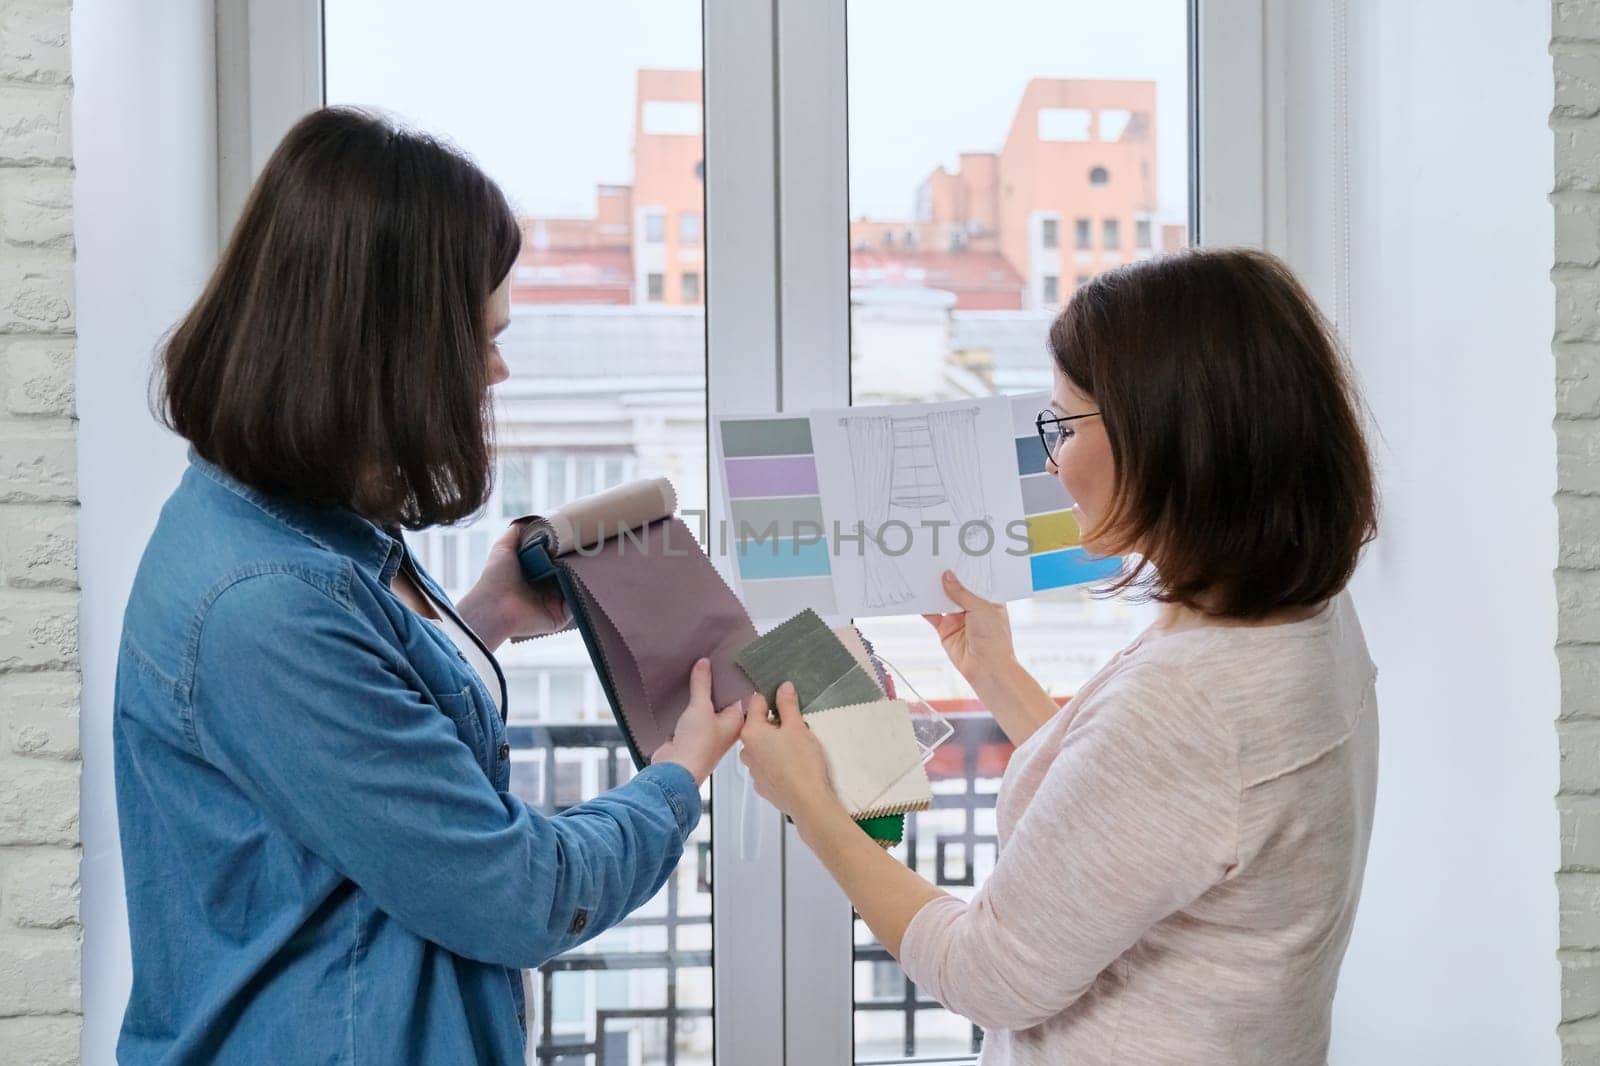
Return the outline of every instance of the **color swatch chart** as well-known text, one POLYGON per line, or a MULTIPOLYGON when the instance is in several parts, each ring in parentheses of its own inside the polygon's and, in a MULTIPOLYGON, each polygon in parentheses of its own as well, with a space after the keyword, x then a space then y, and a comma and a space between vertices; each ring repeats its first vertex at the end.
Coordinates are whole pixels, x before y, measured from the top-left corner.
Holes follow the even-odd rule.
POLYGON ((1047 471, 1046 458, 1037 430, 1036 417, 1048 404, 1048 397, 1039 393, 1011 398, 1015 455, 1027 535, 1031 585, 1035 592, 1105 580, 1115 575, 1121 567, 1120 559, 1092 557, 1081 546, 1081 537, 1071 498, 1055 474, 1047 471))
POLYGON ((729 506, 729 519, 739 590, 748 612, 755 618, 782 617, 792 613, 798 603, 825 615, 836 611, 831 570, 810 420, 805 417, 775 417, 749 420, 723 420, 718 428, 729 506), (759 535, 769 529, 777 530, 774 538, 759 535))
POLYGON ((721 540, 731 558, 733 583, 753 619, 784 618, 807 606, 826 616, 869 617, 957 610, 944 593, 940 575, 950 569, 976 594, 997 601, 1023 598, 1045 590, 1100 580, 1117 573, 1119 561, 1092 558, 1083 550, 1069 497, 1046 466, 1033 421, 1049 396, 1039 393, 929 403, 818 409, 800 414, 720 416, 713 437, 728 502, 728 524, 721 540))

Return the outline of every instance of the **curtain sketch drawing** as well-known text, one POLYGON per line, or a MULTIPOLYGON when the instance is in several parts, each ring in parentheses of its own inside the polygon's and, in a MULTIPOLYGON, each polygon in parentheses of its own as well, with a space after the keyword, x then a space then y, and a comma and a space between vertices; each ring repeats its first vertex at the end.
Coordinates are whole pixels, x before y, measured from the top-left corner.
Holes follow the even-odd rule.
POLYGON ((893 558, 884 552, 880 537, 890 514, 893 477, 894 432, 892 419, 876 417, 842 418, 850 445, 854 494, 858 517, 864 524, 865 601, 875 608, 903 602, 911 597, 911 592, 893 558))
POLYGON ((982 521, 989 532, 970 525, 960 543, 955 570, 962 583, 981 596, 988 597, 992 589, 990 555, 996 545, 992 517, 985 503, 979 464, 975 409, 931 412, 927 417, 932 454, 942 483, 948 491, 950 502, 955 512, 954 532, 959 536, 964 524, 982 521))
MULTIPOLYGON (((895 557, 885 550, 886 522, 903 521, 917 539, 932 538, 931 522, 945 523, 939 531, 940 555, 948 555, 964 523, 990 521, 980 476, 977 430, 977 407, 915 416, 857 415, 841 419, 849 439, 855 503, 865 527, 864 555, 865 602, 873 608, 891 606, 912 597, 895 557)), ((980 595, 989 596, 993 585, 990 555, 993 535, 969 528, 965 551, 956 546, 953 568, 964 584, 980 595)), ((896 530, 895 537, 905 537, 905 530, 896 530)))

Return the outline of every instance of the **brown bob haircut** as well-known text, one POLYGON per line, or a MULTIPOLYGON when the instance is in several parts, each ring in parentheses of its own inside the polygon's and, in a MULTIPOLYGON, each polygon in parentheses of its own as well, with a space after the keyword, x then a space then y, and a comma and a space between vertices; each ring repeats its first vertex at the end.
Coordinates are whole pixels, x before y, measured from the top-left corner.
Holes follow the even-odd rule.
POLYGON ((1114 584, 1112 591, 1135 587, 1159 602, 1179 603, 1218 617, 1256 619, 1278 610, 1317 605, 1344 589, 1377 524, 1374 478, 1350 372, 1328 324, 1287 267, 1269 254, 1243 249, 1196 249, 1127 266, 1099 276, 1079 288, 1050 331, 1054 363, 1067 380, 1097 403, 1116 464, 1113 501, 1092 538, 1119 551, 1139 550, 1143 558, 1114 584))
POLYGON ((492 484, 488 353, 492 344, 485 302, 512 268, 520 248, 519 226, 501 190, 464 155, 433 139, 356 108, 325 108, 300 119, 277 147, 252 190, 231 239, 197 304, 169 337, 159 366, 159 416, 206 459, 258 490, 318 506, 350 508, 381 524, 416 528, 459 520, 482 508, 492 484))

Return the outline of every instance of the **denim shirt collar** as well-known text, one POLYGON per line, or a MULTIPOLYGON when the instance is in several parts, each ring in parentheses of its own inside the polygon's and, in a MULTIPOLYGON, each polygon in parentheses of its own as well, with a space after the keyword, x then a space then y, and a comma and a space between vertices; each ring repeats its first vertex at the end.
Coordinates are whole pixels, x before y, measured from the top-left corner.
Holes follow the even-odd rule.
POLYGON ((388 584, 401 564, 405 549, 397 531, 391 532, 347 508, 321 508, 262 492, 242 482, 200 455, 192 445, 188 449, 188 458, 192 469, 227 490, 246 500, 323 548, 348 557, 384 585, 388 584))

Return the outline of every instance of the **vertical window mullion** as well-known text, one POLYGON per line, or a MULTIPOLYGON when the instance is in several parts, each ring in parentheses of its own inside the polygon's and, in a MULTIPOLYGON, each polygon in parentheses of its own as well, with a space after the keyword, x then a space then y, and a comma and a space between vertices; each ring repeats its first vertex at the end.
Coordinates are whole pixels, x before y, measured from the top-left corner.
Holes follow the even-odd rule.
MULTIPOLYGON (((846 0, 779 4, 778 77, 779 212, 781 292, 780 332, 782 409, 795 411, 850 403, 849 193, 847 155, 846 0)), ((847 900, 812 853, 800 843, 792 827, 787 827, 784 879, 786 1010, 785 1050, 788 1064, 853 1062, 852 984, 852 910, 847 900)))
MULTIPOLYGON (((708 433, 719 414, 775 410, 779 398, 777 180, 774 53, 777 0, 704 0, 705 203, 702 239, 704 258, 701 298, 706 309, 708 433)), ((784 1066, 783 923, 773 920, 775 902, 783 898, 782 866, 786 843, 780 815, 761 802, 748 809, 754 824, 746 827, 745 783, 731 754, 713 776, 712 877, 717 889, 713 911, 716 1048, 717 1062, 745 1066, 784 1066), (742 854, 746 830, 760 842, 753 855, 742 854)), ((712 477, 707 463, 708 531, 728 513, 719 478, 712 477)), ((714 533, 707 541, 716 563, 726 572, 727 560, 716 555, 714 533)))

